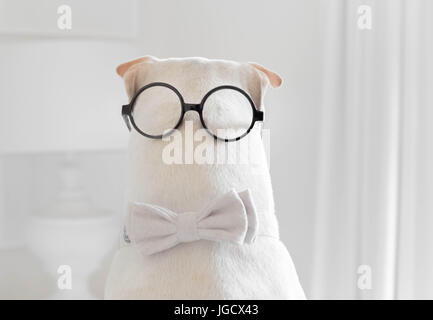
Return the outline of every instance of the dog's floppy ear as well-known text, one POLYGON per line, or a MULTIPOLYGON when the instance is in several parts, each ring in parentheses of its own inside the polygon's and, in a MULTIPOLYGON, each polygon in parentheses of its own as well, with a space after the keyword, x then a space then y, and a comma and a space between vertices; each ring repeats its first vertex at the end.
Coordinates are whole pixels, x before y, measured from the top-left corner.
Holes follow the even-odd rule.
POLYGON ((157 58, 150 56, 144 56, 122 64, 117 67, 116 70, 117 74, 123 78, 125 82, 125 87, 128 95, 130 99, 133 97, 136 91, 138 73, 139 67, 138 69, 138 65, 155 62, 157 58))
POLYGON ((116 69, 117 74, 122 77, 124 77, 125 73, 133 66, 139 63, 146 62, 154 61, 158 59, 152 56, 145 56, 143 57, 137 58, 133 60, 120 64, 116 69))
POLYGON ((282 80, 280 76, 274 72, 271 71, 258 64, 251 62, 247 63, 249 70, 255 75, 250 78, 255 80, 250 81, 250 85, 249 92, 258 110, 264 110, 264 98, 268 88, 271 86, 274 88, 280 87, 282 83, 282 80))
POLYGON ((282 83, 282 80, 280 76, 274 72, 271 71, 267 69, 262 66, 255 63, 250 63, 252 66, 264 74, 267 78, 271 86, 274 88, 280 87, 282 83))

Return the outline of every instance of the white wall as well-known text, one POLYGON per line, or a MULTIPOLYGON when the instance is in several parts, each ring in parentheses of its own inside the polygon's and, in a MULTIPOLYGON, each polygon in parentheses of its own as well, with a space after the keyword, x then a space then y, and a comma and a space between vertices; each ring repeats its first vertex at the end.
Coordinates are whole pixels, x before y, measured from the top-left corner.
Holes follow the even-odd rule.
POLYGON ((57 9, 64 4, 61 0, 0 0, 0 153, 35 152, 47 151, 84 150, 123 148, 128 134, 119 124, 119 111, 124 98, 124 93, 114 69, 119 60, 136 54, 134 41, 136 34, 136 13, 134 0, 107 2, 100 0, 90 2, 79 0, 68 1, 71 15, 71 30, 62 30, 57 26, 63 15, 57 9))
POLYGON ((37 39, 18 36, 10 36, 0 41, 0 120, 0 153, 33 152, 60 150, 86 150, 114 148, 120 148, 125 144, 127 135, 120 125, 119 112, 124 96, 123 89, 114 70, 117 60, 134 53, 131 44, 119 41, 48 38, 37 39))

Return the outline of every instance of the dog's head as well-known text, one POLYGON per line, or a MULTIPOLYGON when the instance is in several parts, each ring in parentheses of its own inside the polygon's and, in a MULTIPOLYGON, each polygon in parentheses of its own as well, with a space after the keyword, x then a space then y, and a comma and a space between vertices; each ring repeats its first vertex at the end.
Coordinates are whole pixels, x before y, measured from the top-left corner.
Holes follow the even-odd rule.
MULTIPOLYGON (((261 124, 257 122, 248 134, 239 141, 231 142, 216 140, 203 127, 203 117, 207 117, 205 109, 212 110, 207 127, 224 125, 230 121, 235 124, 245 125, 244 119, 252 112, 247 98, 234 91, 227 94, 212 95, 202 113, 202 119, 194 108, 186 112, 182 121, 178 122, 180 113, 179 94, 186 104, 198 106, 208 92, 219 86, 227 85, 239 88, 248 95, 257 110, 264 111, 264 94, 269 87, 279 87, 283 81, 278 75, 255 63, 243 63, 221 60, 211 60, 203 58, 189 58, 159 59, 148 55, 122 64, 117 69, 117 73, 124 79, 127 93, 130 100, 145 86, 157 82, 169 84, 176 90, 165 87, 152 87, 139 94, 133 109, 134 123, 152 136, 156 136, 177 125, 177 131, 161 139, 154 139, 141 135, 134 127, 131 131, 130 140, 131 170, 137 185, 145 180, 157 180, 164 175, 170 175, 171 182, 178 179, 177 185, 182 185, 193 176, 200 180, 193 187, 202 188, 204 193, 203 185, 213 183, 224 176, 231 178, 216 183, 222 184, 221 190, 234 187, 252 187, 247 179, 250 173, 248 164, 240 167, 235 165, 247 150, 249 159, 253 159, 266 167, 266 157, 260 133, 261 124), (235 164, 230 170, 222 164, 228 163, 235 164), (191 166, 174 166, 177 164, 186 164, 191 166)), ((134 189, 141 189, 138 185, 134 189)), ((166 183, 164 191, 168 188, 166 183)))

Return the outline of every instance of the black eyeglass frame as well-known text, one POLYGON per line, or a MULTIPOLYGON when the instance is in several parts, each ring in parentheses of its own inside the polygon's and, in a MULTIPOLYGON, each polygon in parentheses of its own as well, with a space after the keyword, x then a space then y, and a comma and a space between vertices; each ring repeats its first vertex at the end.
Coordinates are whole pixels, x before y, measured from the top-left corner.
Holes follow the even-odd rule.
POLYGON ((131 131, 131 124, 134 129, 142 135, 148 138, 155 139, 161 139, 164 137, 168 136, 176 130, 182 123, 185 113, 189 111, 195 111, 199 113, 200 121, 204 129, 217 140, 225 141, 226 142, 237 141, 246 136, 254 126, 256 121, 264 121, 264 113, 256 109, 256 107, 250 96, 242 89, 238 87, 230 85, 222 85, 212 89, 204 96, 199 104, 185 103, 182 95, 177 89, 168 83, 160 82, 152 82, 140 88, 131 100, 129 104, 122 106, 121 114, 129 131, 131 131), (218 137, 207 128, 203 116, 203 111, 204 105, 210 95, 220 90, 224 90, 225 89, 229 89, 237 91, 247 98, 251 106, 253 114, 252 121, 249 127, 245 133, 238 137, 230 139, 218 137), (147 89, 156 86, 161 86, 172 90, 177 96, 181 102, 182 112, 175 127, 163 134, 159 135, 150 135, 142 131, 136 124, 132 113, 136 101, 142 92, 147 89))

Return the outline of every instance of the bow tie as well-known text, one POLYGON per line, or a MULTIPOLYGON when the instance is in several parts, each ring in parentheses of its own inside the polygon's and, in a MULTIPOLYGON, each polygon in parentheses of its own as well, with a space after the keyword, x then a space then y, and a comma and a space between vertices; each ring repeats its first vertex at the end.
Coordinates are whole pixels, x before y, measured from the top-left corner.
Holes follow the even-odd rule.
POLYGON ((256 210, 249 190, 238 193, 233 190, 218 198, 205 208, 198 212, 175 213, 169 209, 146 203, 132 203, 129 208, 129 212, 124 231, 125 241, 134 243, 144 255, 149 255, 169 249, 181 243, 190 242, 198 240, 227 241, 238 244, 250 243, 254 241, 258 224, 256 210))

